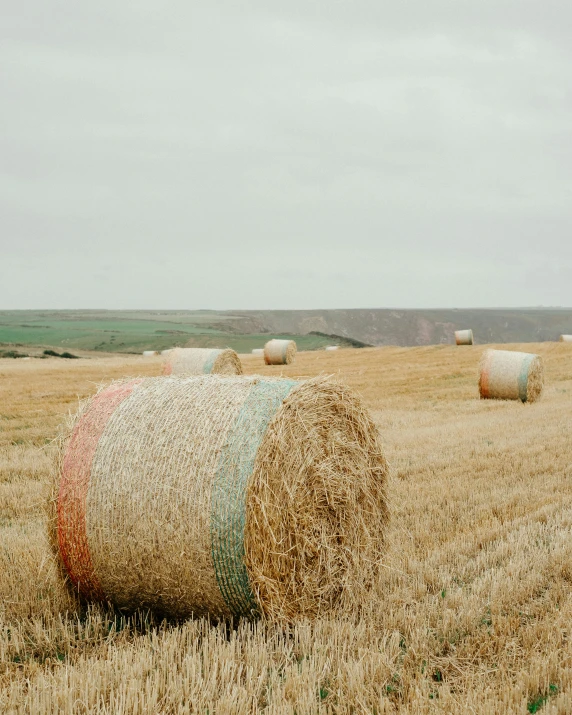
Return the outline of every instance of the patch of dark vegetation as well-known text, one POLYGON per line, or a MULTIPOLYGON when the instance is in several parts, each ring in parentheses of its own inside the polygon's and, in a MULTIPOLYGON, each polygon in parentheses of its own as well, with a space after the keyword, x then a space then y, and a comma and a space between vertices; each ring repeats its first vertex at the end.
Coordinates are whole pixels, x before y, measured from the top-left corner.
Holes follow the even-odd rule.
POLYGON ((558 691, 558 686, 554 684, 550 684, 549 687, 548 692, 544 693, 540 693, 529 700, 527 705, 527 709, 529 713, 537 713, 544 705, 551 696, 555 695, 558 691))
POLYGON ((28 353, 23 353, 16 350, 0 350, 0 358, 22 358, 29 357, 28 353))
POLYGON ((56 357, 68 359, 78 359, 78 356, 72 354, 68 352, 59 353, 51 349, 43 350, 43 355, 56 357))
POLYGON ((356 339, 350 337, 346 337, 335 334, 329 334, 317 331, 312 331, 308 334, 328 338, 335 342, 341 346, 350 346, 356 348, 374 347, 371 344, 360 341, 356 339))

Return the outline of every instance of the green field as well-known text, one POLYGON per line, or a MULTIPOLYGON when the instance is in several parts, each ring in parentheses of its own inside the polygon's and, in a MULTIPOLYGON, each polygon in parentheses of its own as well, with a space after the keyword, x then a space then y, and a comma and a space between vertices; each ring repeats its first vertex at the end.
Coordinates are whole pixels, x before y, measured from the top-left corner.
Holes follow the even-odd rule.
POLYGON ((0 344, 9 348, 42 347, 127 353, 139 353, 145 350, 162 350, 176 346, 197 347, 229 347, 239 352, 250 352, 253 348, 260 347, 271 337, 294 339, 301 350, 318 349, 332 343, 332 339, 317 335, 275 334, 257 332, 249 333, 240 332, 232 316, 211 311, 189 312, 103 311, 0 311, 0 344))

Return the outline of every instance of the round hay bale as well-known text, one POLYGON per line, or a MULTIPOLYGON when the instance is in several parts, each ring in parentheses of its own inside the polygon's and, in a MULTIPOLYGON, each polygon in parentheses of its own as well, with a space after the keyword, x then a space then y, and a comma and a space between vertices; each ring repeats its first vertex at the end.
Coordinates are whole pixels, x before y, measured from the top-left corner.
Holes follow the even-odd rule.
POLYGON ((241 375, 243 371, 240 360, 236 352, 231 349, 176 348, 173 348, 167 355, 162 372, 166 375, 188 375, 211 374, 241 375))
POLYGON ((169 353, 174 349, 172 348, 168 349, 165 349, 160 351, 160 353, 161 355, 165 355, 169 353))
POLYGON ((327 351, 335 351, 339 349, 339 346, 335 345, 331 346, 326 346, 325 349, 327 351))
POLYGON ((471 329, 467 329, 463 330, 459 330, 455 331, 455 339, 456 345, 473 345, 473 333, 471 329))
POLYGON ((572 342, 572 335, 566 335, 564 334, 560 336, 560 342, 572 342))
POLYGON ((291 340, 272 339, 265 344, 264 351, 264 357, 266 365, 274 365, 289 364, 293 362, 297 351, 297 347, 295 341, 291 340))
POLYGON ((155 356, 159 354, 158 351, 152 350, 146 350, 141 354, 145 357, 148 357, 155 356))
POLYGON ((264 355, 264 348, 256 348, 251 351, 253 355, 262 356, 264 355))
POLYGON ((107 601, 123 609, 150 608, 174 617, 209 614, 214 617, 262 615, 282 621, 356 608, 377 578, 388 517, 385 490, 387 467, 378 439, 377 429, 357 396, 342 384, 321 377, 306 381, 228 376, 195 376, 191 377, 141 378, 112 383, 81 408, 60 458, 61 472, 56 490, 53 542, 74 590, 86 598, 107 601))
POLYGON ((488 349, 484 352, 479 366, 479 389, 480 397, 484 399, 512 399, 524 402, 533 402, 540 398, 543 389, 544 377, 543 360, 537 355, 523 352, 488 349))

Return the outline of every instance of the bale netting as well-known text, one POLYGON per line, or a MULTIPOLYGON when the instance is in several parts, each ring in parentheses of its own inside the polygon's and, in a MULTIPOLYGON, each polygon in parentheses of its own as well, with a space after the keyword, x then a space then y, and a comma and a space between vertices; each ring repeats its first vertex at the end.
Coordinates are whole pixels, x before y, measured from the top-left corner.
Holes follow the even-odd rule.
POLYGON ((265 363, 269 365, 274 365, 289 364, 293 362, 297 351, 297 347, 295 341, 291 340, 273 339, 265 343, 264 354, 265 363))
POLYGON ((358 396, 341 383, 321 377, 305 381, 233 376, 137 378, 112 384, 83 405, 61 450, 59 480, 54 491, 53 542, 73 589, 88 600, 107 601, 122 609, 148 608, 169 616, 209 615, 216 618, 260 616, 286 621, 348 611, 363 602, 379 574, 388 515, 385 491, 387 465, 379 443, 377 430, 358 396))
POLYGON ((524 402, 533 402, 540 398, 543 389, 544 377, 543 360, 537 355, 523 352, 488 349, 484 352, 480 362, 479 375, 479 389, 480 397, 484 399, 512 399, 524 402))
POLYGON ((455 339, 456 345, 473 345, 473 332, 470 328, 465 330, 459 330, 455 331, 455 339))
POLYGON ((240 360, 236 352, 231 349, 178 348, 174 348, 166 355, 163 370, 164 375, 187 375, 212 374, 241 375, 243 371, 240 360))
POLYGON ((572 342, 572 335, 568 335, 564 334, 560 336, 560 342, 572 342))

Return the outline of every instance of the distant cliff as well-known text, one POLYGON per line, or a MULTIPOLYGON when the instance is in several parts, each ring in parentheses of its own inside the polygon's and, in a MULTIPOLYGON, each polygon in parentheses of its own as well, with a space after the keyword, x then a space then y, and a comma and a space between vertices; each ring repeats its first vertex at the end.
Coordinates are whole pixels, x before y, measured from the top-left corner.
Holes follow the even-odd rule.
POLYGON ((572 309, 462 309, 415 310, 371 309, 339 310, 260 311, 229 311, 225 313, 234 325, 236 330, 247 332, 306 334, 314 332, 341 336, 372 345, 390 345, 411 346, 454 342, 454 330, 472 328, 476 343, 529 342, 557 340, 562 333, 572 334, 572 309))

